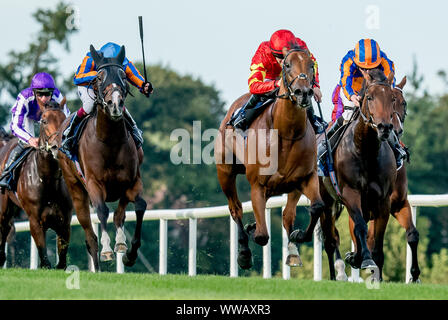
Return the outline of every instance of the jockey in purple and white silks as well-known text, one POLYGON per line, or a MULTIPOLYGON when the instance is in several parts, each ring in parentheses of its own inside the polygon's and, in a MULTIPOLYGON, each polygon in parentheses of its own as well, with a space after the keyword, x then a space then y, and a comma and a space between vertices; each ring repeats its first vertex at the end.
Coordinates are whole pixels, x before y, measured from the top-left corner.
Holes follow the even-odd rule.
MULTIPOLYGON (((53 77, 47 73, 43 72, 35 74, 32 79, 30 87, 23 90, 19 93, 16 101, 11 110, 12 116, 10 127, 12 134, 19 138, 19 142, 15 148, 11 151, 3 171, 0 177, 0 187, 10 188, 9 181, 9 174, 16 167, 11 165, 20 157, 24 150, 30 146, 36 148, 38 147, 38 139, 35 135, 34 130, 34 123, 40 121, 41 111, 48 102, 52 100, 60 104, 63 100, 63 96, 55 84, 53 77)), ((63 109, 66 116, 71 114, 65 103, 63 109)))

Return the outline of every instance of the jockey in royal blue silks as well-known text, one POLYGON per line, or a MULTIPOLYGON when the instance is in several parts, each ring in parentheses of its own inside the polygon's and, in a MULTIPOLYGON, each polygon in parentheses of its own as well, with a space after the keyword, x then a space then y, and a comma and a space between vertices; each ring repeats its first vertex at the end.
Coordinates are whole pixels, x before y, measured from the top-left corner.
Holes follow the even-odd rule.
MULTIPOLYGON (((72 159, 72 152, 75 146, 76 139, 73 135, 78 124, 80 124, 84 117, 91 113, 94 107, 96 95, 90 85, 91 81, 94 80, 97 74, 97 69, 94 61, 89 51, 86 55, 77 70, 74 77, 74 84, 78 86, 78 94, 82 102, 82 106, 77 112, 64 132, 62 139, 61 150, 72 159)), ((145 82, 145 80, 132 62, 125 58, 123 62, 123 69, 126 73, 126 77, 129 82, 140 90, 140 92, 148 97, 153 90, 153 88, 150 82, 145 82)), ((131 133, 138 149, 142 146, 143 142, 142 133, 126 108, 124 108, 124 114, 125 118, 129 123, 131 127, 131 133)), ((117 56, 121 48, 118 44, 109 42, 104 45, 98 51, 104 58, 112 58, 117 56)))
MULTIPOLYGON (((19 138, 18 144, 10 153, 4 169, 0 177, 0 187, 11 189, 10 183, 11 173, 18 165, 20 161, 17 161, 27 148, 31 147, 38 148, 38 139, 35 135, 34 128, 34 123, 40 121, 41 111, 48 102, 52 100, 60 104, 63 100, 63 96, 55 84, 53 77, 49 73, 42 72, 36 74, 32 79, 30 87, 25 89, 20 92, 14 105, 11 110, 12 116, 10 127, 12 134, 19 138)), ((63 110, 66 116, 70 115, 70 111, 64 103, 63 110)))

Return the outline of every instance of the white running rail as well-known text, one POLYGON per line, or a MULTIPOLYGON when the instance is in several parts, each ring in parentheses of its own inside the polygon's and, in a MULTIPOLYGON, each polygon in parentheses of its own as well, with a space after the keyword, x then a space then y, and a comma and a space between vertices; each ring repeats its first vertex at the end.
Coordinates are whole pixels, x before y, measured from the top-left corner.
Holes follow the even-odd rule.
MULTIPOLYGON (((189 219, 189 236, 188 273, 191 277, 196 275, 197 238, 197 219, 225 217, 230 217, 230 277, 238 277, 238 272, 237 257, 238 251, 237 228, 236 224, 230 216, 227 205, 223 206, 201 208, 179 209, 149 210, 145 211, 144 221, 153 220, 160 220, 159 247, 159 274, 165 274, 169 271, 167 270, 168 234, 168 220, 189 219)), ((423 206, 448 206, 448 194, 441 195, 409 195, 408 199, 411 205, 414 224, 416 223, 417 208, 423 206)), ((322 280, 322 245, 321 240, 316 231, 320 224, 317 224, 314 234, 314 280, 318 281, 322 280)), ((266 216, 268 231, 271 232, 270 227, 270 214, 272 208, 282 208, 286 205, 287 197, 284 195, 269 199, 266 206, 266 216)), ((269 278, 272 276, 271 269, 271 241, 263 248, 263 278, 269 278)), ((290 267, 285 265, 288 240, 282 227, 282 261, 283 259, 282 275, 284 279, 290 279, 290 267)), ((31 245, 30 268, 35 270, 38 266, 38 258, 37 249, 31 236, 31 245)), ((410 278, 411 254, 409 246, 407 244, 406 269, 406 282, 410 278)), ((29 231, 29 221, 15 223, 16 232, 29 231)), ((123 273, 125 269, 121 260, 122 255, 117 255, 117 273, 123 273)), ((252 205, 250 201, 242 203, 244 213, 253 212, 252 205)), ((126 211, 126 221, 136 221, 136 216, 134 211, 126 211)), ((91 218, 94 230, 98 230, 99 221, 96 214, 92 214, 91 218)), ((309 206, 309 200, 304 197, 301 197, 297 206, 309 206)), ((79 225, 78 219, 73 215, 71 225, 79 225)), ((111 214, 108 221, 110 224, 113 220, 113 214, 111 214)))

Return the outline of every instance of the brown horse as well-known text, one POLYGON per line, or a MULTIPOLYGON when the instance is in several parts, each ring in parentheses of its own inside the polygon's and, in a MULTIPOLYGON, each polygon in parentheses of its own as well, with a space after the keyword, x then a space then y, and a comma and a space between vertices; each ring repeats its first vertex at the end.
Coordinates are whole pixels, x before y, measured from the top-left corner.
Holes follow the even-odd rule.
MULTIPOLYGON (((376 276, 381 280, 384 261, 383 244, 384 234, 387 224, 391 207, 390 197, 395 187, 396 176, 396 166, 393 153, 386 141, 393 128, 392 119, 394 113, 395 97, 391 87, 393 79, 393 73, 386 79, 383 74, 363 72, 365 82, 363 100, 357 118, 350 124, 335 151, 334 164, 340 191, 342 196, 340 200, 349 212, 351 236, 355 244, 355 252, 351 252, 346 255, 346 260, 352 267, 377 271, 376 276), (367 224, 368 220, 374 220, 374 227, 368 232, 367 224)), ((333 260, 335 251, 339 259, 341 257, 337 249, 339 242, 339 236, 334 224, 336 219, 340 213, 341 207, 324 186, 321 179, 321 189, 322 197, 325 203, 325 214, 321 218, 321 222, 324 239, 324 246, 329 260, 330 274, 331 280, 336 278, 333 260), (337 213, 332 217, 331 212, 337 213)))
MULTIPOLYGON (((137 251, 141 244, 141 229, 144 213, 146 209, 146 202, 141 196, 143 189, 139 167, 143 158, 143 154, 139 155, 133 139, 127 130, 123 116, 124 101, 127 93, 127 85, 122 65, 125 55, 124 45, 116 58, 105 58, 96 51, 94 47, 90 45, 90 51, 98 72, 95 82, 94 88, 96 96, 96 114, 90 117, 79 139, 78 156, 81 175, 77 170, 73 162, 60 152, 62 170, 70 192, 78 219, 85 232, 87 248, 93 260, 94 268, 98 271, 98 247, 97 238, 92 228, 89 207, 89 200, 97 211, 101 227, 101 242, 103 247, 101 253, 101 261, 112 260, 114 255, 110 246, 110 241, 107 231, 107 222, 109 210, 105 202, 120 201, 114 215, 114 222, 117 229, 115 251, 124 253, 123 262, 128 266, 133 266, 137 257, 137 251), (125 210, 128 202, 134 202, 137 218, 137 222, 131 248, 127 252, 126 239, 123 228, 125 217, 125 210)), ((64 129, 68 122, 63 125, 64 129)))
POLYGON ((319 194, 319 190, 316 161, 316 145, 314 131, 306 115, 306 108, 311 105, 313 72, 313 63, 308 52, 296 48, 283 53, 285 57, 282 69, 282 81, 277 98, 251 125, 248 131, 247 142, 242 141, 242 136, 226 126, 233 112, 247 101, 249 94, 243 95, 233 103, 219 128, 220 138, 216 139, 215 152, 218 179, 222 189, 228 200, 230 213, 238 226, 239 255, 238 262, 241 268, 248 269, 252 265, 251 252, 248 246, 249 235, 258 245, 265 246, 269 239, 265 218, 266 202, 271 196, 288 193, 287 204, 283 212, 283 224, 290 239, 288 264, 293 266, 301 263, 295 243, 311 241, 314 228, 323 208, 323 203, 319 194), (256 223, 244 228, 242 222, 242 206, 237 194, 235 182, 237 174, 245 174, 251 186, 251 197, 256 223), (311 202, 310 212, 311 218, 305 233, 301 230, 292 231, 295 219, 297 202, 303 193, 311 202), (270 158, 268 166, 265 158, 270 158))
MULTIPOLYGON (((73 208, 70 196, 62 176, 57 157, 58 153, 58 146, 56 138, 60 126, 66 117, 58 103, 50 102, 42 112, 40 123, 39 148, 31 150, 18 171, 17 192, 7 191, 0 195, 0 219, 1 223, 0 230, 0 266, 4 263, 5 255, 4 251, 6 238, 11 227, 14 215, 22 208, 28 215, 30 224, 30 230, 37 247, 40 259, 40 267, 51 268, 47 255, 45 235, 48 228, 52 228, 57 234, 58 251, 59 261, 56 267, 63 270, 66 266, 66 257, 68 249, 70 234, 71 213, 73 208)), ((11 139, 0 152, 0 157, 3 167, 9 153, 18 143, 18 139, 11 139)))

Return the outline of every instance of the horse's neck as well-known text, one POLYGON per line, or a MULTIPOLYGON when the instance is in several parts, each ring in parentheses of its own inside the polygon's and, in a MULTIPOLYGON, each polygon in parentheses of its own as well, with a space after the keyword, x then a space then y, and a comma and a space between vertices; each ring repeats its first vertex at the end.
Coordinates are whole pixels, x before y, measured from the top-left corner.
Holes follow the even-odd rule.
POLYGON ((108 145, 115 146, 124 143, 127 139, 127 134, 124 121, 124 117, 117 121, 113 121, 106 116, 104 112, 98 111, 97 115, 96 124, 96 135, 98 139, 108 145))
POLYGON ((36 166, 36 170, 40 178, 47 180, 58 179, 60 176, 60 169, 58 161, 50 154, 44 154, 36 149, 30 156, 35 157, 36 166))
POLYGON ((277 99, 274 114, 274 121, 273 123, 274 129, 278 130, 279 136, 287 138, 294 138, 300 135, 305 132, 306 128, 306 123, 307 119, 306 114, 306 110, 302 108, 298 108, 291 100, 287 99, 277 99))
POLYGON ((363 121, 362 118, 358 118, 357 122, 354 128, 354 144, 360 155, 364 155, 364 158, 369 159, 376 158, 379 152, 381 144, 381 140, 380 140, 376 131, 363 121))

